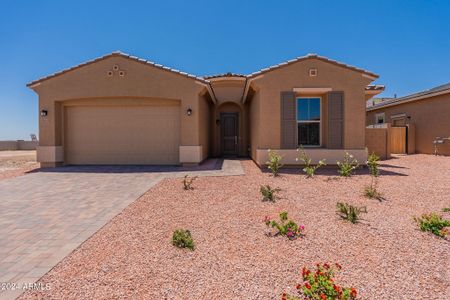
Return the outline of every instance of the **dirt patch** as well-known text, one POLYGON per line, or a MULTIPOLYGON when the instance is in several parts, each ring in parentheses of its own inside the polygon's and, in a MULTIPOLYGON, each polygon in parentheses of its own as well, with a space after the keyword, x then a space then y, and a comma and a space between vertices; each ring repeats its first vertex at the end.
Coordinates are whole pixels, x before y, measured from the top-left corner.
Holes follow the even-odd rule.
POLYGON ((425 155, 413 155, 384 162, 379 187, 387 200, 383 202, 367 199, 362 195, 364 186, 370 182, 369 176, 363 171, 353 178, 329 180, 336 170, 328 170, 312 179, 308 179, 291 170, 277 179, 261 172, 251 161, 242 161, 246 171, 246 176, 197 178, 192 191, 183 191, 180 179, 164 180, 131 205, 43 277, 39 281, 52 287, 49 291, 29 291, 19 299, 279 299, 283 291, 294 293, 303 266, 311 267, 317 262, 338 262, 344 267, 336 279, 344 285, 356 287, 362 299, 449 299, 450 273, 450 243, 433 235, 419 231, 411 218, 429 211, 439 211, 450 204, 450 158, 425 155), (306 226, 305 237, 292 241, 282 237, 268 237, 263 219, 266 215, 274 217, 282 210, 288 211, 291 218, 306 226), (367 207, 368 212, 361 223, 356 225, 344 222, 335 214, 335 206, 338 201, 367 207), (190 229, 196 244, 196 251, 182 250, 171 245, 171 233, 178 228, 190 229), (281 197, 276 203, 262 202, 259 190, 261 183, 282 188, 281 197))
POLYGON ((10 178, 22 175, 40 166, 36 161, 36 151, 32 150, 28 151, 23 151, 20 150, 16 151, 0 151, 0 179, 10 178))

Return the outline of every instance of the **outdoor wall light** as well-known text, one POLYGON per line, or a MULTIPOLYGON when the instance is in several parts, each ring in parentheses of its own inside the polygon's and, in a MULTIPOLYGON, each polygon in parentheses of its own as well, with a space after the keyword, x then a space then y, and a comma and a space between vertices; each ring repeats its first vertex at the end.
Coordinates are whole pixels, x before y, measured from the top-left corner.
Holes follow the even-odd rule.
POLYGON ((40 111, 40 116, 42 117, 46 117, 48 115, 48 111, 44 109, 40 111))
POLYGON ((192 109, 189 107, 187 110, 187 115, 190 116, 192 115, 192 109))

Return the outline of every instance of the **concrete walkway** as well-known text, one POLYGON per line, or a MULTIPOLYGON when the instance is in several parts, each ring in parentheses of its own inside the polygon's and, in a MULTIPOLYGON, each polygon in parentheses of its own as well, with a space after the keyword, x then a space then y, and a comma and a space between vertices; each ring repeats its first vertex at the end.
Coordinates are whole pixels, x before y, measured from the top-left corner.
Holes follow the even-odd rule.
POLYGON ((14 299, 23 292, 24 285, 35 282, 132 202, 161 180, 168 177, 181 177, 187 174, 198 176, 227 176, 244 174, 240 161, 236 160, 209 160, 196 168, 135 166, 104 166, 66 167, 54 169, 43 169, 23 176, 0 181, 0 299, 14 299))

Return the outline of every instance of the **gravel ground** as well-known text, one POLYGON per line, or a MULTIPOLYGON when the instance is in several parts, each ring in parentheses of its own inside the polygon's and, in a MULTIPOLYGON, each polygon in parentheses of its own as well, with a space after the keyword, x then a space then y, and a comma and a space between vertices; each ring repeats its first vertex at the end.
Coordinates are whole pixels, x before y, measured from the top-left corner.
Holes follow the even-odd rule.
POLYGON ((355 287, 362 299, 450 299, 450 242, 419 231, 412 220, 413 216, 450 206, 450 158, 425 155, 411 155, 383 162, 383 171, 380 180, 380 188, 387 200, 382 203, 362 197, 363 187, 371 181, 365 171, 359 170, 358 175, 348 179, 336 178, 336 170, 326 170, 312 179, 307 179, 292 170, 278 178, 273 178, 259 170, 251 161, 242 161, 246 171, 246 176, 198 178, 193 191, 182 191, 179 178, 164 180, 131 205, 43 277, 39 282, 52 285, 50 291, 28 291, 20 299, 279 299, 283 291, 293 292, 303 266, 313 267, 316 262, 338 262, 344 267, 336 278, 342 285, 355 287), (281 210, 287 210, 293 219, 306 226, 304 238, 290 241, 281 237, 268 237, 262 219, 267 215, 275 217, 281 210), (368 207, 362 223, 354 225, 340 220, 334 212, 337 200, 368 207), (191 229, 197 247, 195 251, 177 249, 171 245, 171 233, 177 228, 191 229), (259 193, 261 183, 282 188, 281 197, 276 203, 262 202, 259 193))
POLYGON ((15 151, 0 151, 0 180, 3 179, 10 178, 22 175, 39 167, 39 165, 36 161, 36 150, 27 150, 25 151, 17 150, 15 151))

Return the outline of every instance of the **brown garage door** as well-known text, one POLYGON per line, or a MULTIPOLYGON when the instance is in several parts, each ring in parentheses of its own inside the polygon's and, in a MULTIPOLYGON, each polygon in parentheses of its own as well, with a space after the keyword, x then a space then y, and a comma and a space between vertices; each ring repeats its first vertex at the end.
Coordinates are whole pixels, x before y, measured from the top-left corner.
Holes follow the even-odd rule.
POLYGON ((65 133, 64 137, 65 159, 66 164, 179 164, 180 116, 180 106, 67 106, 65 110, 65 133))

